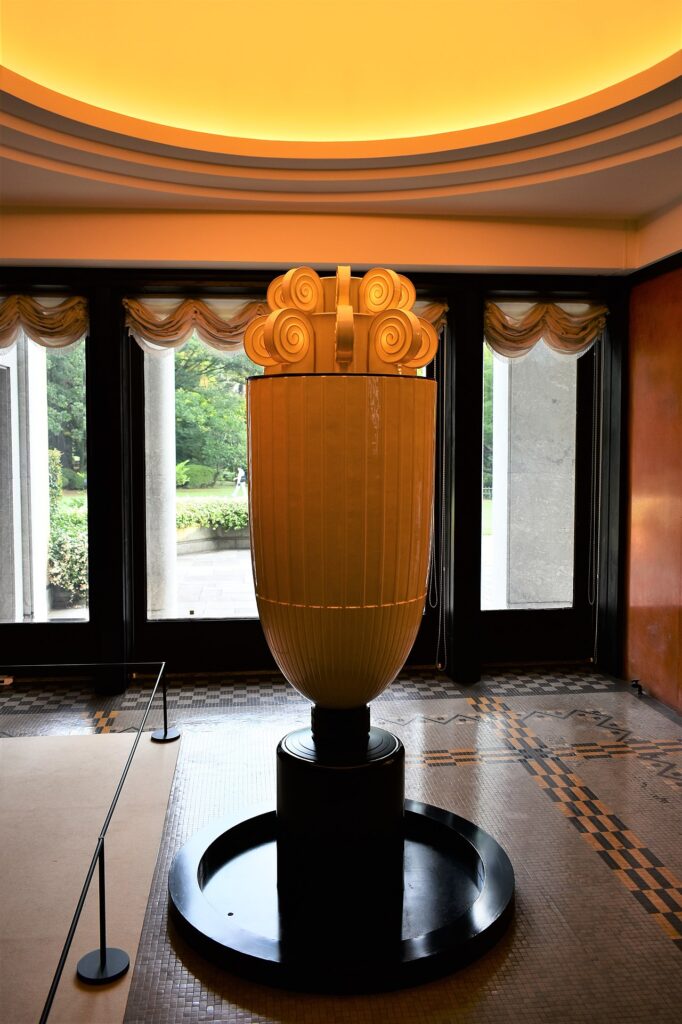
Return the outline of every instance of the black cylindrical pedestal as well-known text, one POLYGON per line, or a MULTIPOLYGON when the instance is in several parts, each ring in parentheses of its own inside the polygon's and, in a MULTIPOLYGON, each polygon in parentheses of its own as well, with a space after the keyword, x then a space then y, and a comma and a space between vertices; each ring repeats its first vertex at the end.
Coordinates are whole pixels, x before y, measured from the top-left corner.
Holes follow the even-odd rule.
POLYGON ((189 840, 175 857, 169 878, 170 912, 182 934, 193 947, 223 967, 256 980, 308 991, 360 992, 418 983, 453 969, 478 956, 499 938, 513 911, 514 875, 509 859, 494 839, 470 822, 439 808, 404 800, 404 749, 395 735, 369 727, 367 708, 340 713, 315 707, 311 728, 287 734, 277 748, 277 810, 262 810, 234 820, 215 823, 189 840))
MULTIPOLYGON (((320 735, 318 713, 315 734, 309 728, 286 735, 277 748, 277 853, 278 893, 283 949, 319 949, 319 936, 331 936, 340 949, 351 940, 355 947, 364 941, 375 948, 378 941, 390 947, 400 942, 402 915, 404 819, 404 747, 394 735, 379 729, 370 729, 363 743, 325 742, 320 735)), ((319 955, 329 955, 328 948, 319 955)))

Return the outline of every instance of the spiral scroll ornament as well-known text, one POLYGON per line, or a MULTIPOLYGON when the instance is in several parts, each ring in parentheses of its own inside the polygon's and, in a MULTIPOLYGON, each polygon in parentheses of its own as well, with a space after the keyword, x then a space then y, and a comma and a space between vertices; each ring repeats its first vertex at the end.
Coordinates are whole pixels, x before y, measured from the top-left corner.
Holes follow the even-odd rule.
POLYGON ((438 347, 438 338, 435 330, 431 324, 420 316, 418 319, 421 337, 419 350, 413 358, 404 362, 406 366, 412 368, 419 368, 428 365, 436 355, 438 347))
POLYGON ((411 308, 416 300, 416 290, 409 279, 387 268, 372 268, 361 278, 352 276, 350 265, 337 267, 335 277, 322 278, 310 267, 295 268, 273 279, 267 292, 270 315, 255 318, 246 330, 244 338, 245 351, 253 362, 265 367, 265 374, 380 374, 413 376, 436 356, 438 336, 430 320, 418 317, 411 308))
POLYGON ((282 286, 284 279, 284 274, 273 279, 268 287, 267 292, 267 302, 270 309, 285 308, 288 304, 283 296, 282 286))
POLYGON ((285 274, 282 280, 281 292, 285 307, 293 307, 305 313, 311 314, 323 311, 324 307, 324 296, 322 283, 317 273, 309 267, 293 268, 285 274))
POLYGON ((267 366, 273 366, 277 364, 277 360, 270 356, 265 346, 264 335, 265 326, 268 318, 267 316, 259 316, 250 322, 247 327, 244 336, 244 348, 246 353, 250 360, 258 365, 267 366))
POLYGON ((360 306, 361 312, 376 313, 399 307, 403 288, 399 275, 390 269, 382 268, 373 268, 365 274, 361 282, 359 292, 360 306))
POLYGON ((416 357, 421 347, 421 330, 418 318, 411 312, 399 309, 390 309, 376 315, 370 326, 369 339, 377 356, 384 362, 392 364, 399 363, 406 363, 416 357))
POLYGON ((355 335, 354 326, 354 316, 352 306, 348 305, 339 305, 336 312, 335 329, 335 358, 338 365, 347 366, 353 360, 355 335))
POLYGON ((310 319, 298 309, 290 308, 275 310, 267 317, 263 333, 264 347, 269 356, 279 363, 298 363, 306 357, 313 343, 314 337, 314 330, 310 319))
POLYGON ((337 307, 341 306, 352 305, 351 298, 351 274, 349 266, 338 266, 336 275, 335 302, 337 307))
POLYGON ((413 284, 409 279, 402 275, 398 275, 401 287, 400 299, 397 304, 398 308, 410 310, 416 300, 416 290, 413 284))

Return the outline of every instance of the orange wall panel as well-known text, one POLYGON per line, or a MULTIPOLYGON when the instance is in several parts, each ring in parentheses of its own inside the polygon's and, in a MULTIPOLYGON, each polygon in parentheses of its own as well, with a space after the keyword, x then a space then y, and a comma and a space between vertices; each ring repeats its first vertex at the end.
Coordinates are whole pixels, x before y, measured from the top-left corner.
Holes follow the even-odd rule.
POLYGON ((595 272, 620 272, 627 268, 628 232, 619 224, 604 225, 439 217, 198 211, 73 211, 2 211, 0 263, 52 265, 208 267, 212 268, 247 267, 287 268, 303 264, 334 269, 340 262, 352 265, 354 270, 377 265, 408 272, 421 269, 448 270, 595 272))
POLYGON ((632 291, 630 310, 630 392, 629 429, 630 451, 630 527, 627 560, 627 617, 626 666, 628 677, 639 678, 648 691, 670 706, 682 711, 682 268, 637 285, 632 291))

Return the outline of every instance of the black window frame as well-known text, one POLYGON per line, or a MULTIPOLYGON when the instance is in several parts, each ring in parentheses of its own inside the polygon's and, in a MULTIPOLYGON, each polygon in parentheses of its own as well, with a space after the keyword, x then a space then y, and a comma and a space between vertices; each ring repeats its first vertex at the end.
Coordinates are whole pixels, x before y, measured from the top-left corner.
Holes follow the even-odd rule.
MULTIPOLYGON (((288 268, 275 266, 267 270, 187 271, 77 267, 5 267, 0 270, 0 294, 81 294, 89 301, 90 327, 86 348, 88 476, 90 547, 90 620, 86 623, 20 623, 0 625, 3 665, 49 662, 56 666, 77 660, 114 662, 165 658, 170 671, 256 671, 274 667, 257 620, 146 620, 144 512, 144 458, 143 353, 125 331, 122 298, 133 295, 185 295, 194 296, 263 294, 270 279, 288 268), (178 622, 186 622, 188 632, 178 636, 178 622)), ((442 530, 436 533, 436 562, 444 562, 442 631, 448 654, 447 673, 463 683, 476 681, 484 664, 542 661, 586 661, 592 651, 569 643, 540 652, 536 644, 519 645, 517 630, 508 644, 490 645, 487 612, 480 611, 481 485, 480 427, 482 415, 483 311, 486 298, 602 301, 610 308, 609 325, 603 340, 603 428, 600 557, 601 587, 596 613, 599 642, 596 666, 617 676, 621 672, 623 645, 623 572, 624 476, 628 279, 600 276, 409 272, 420 296, 444 299, 449 303, 447 338, 435 363, 444 428, 438 439, 438 466, 444 465, 444 478, 437 477, 437 503, 443 495, 442 530)), ((434 665, 440 610, 428 608, 408 665, 434 665)), ((537 611, 528 616, 556 614, 537 611)), ((538 630, 530 624, 528 637, 538 630)))

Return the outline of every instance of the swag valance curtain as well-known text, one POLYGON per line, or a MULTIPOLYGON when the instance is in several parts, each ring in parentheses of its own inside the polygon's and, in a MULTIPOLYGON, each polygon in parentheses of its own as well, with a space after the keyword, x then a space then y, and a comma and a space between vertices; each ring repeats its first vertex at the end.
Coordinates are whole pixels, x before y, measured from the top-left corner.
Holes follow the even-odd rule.
MULTIPOLYGON (((150 351, 178 348, 188 340, 194 331, 209 346, 226 351, 240 349, 247 325, 254 318, 268 312, 267 304, 260 300, 137 299, 123 299, 126 326, 142 347, 150 351)), ((554 352, 577 356, 587 351, 604 330, 608 308, 601 305, 581 306, 579 312, 551 303, 536 303, 517 316, 493 302, 487 302, 485 309, 485 339, 492 350, 505 358, 517 358, 526 354, 541 338, 554 352)), ((22 331, 35 342, 49 348, 62 348, 80 340, 88 331, 88 312, 86 298, 75 296, 65 298, 10 295, 0 300, 0 348, 8 348, 14 344, 22 331)), ((445 303, 415 303, 415 311, 439 330, 445 322, 448 308, 445 303)))
POLYGON ((123 298, 126 326, 131 334, 146 351, 156 352, 162 349, 174 349, 180 347, 189 340, 193 332, 206 344, 218 350, 229 351, 241 348, 244 333, 251 320, 270 311, 265 301, 206 300, 190 299, 154 299, 146 300, 123 298))
MULTIPOLYGON (((211 299, 188 299, 180 300, 176 299, 145 299, 125 298, 123 302, 126 316, 126 325, 130 333, 145 351, 152 352, 178 348, 188 341, 193 332, 210 347, 225 351, 241 348, 245 330, 251 320, 269 312, 266 302, 259 300, 244 301, 211 299)), ((443 303, 416 303, 414 309, 416 314, 428 320, 438 332, 445 321, 448 307, 443 303)))
POLYGON ((10 295, 0 300, 0 349, 7 349, 17 341, 22 330, 33 341, 47 348, 63 348, 83 338, 88 329, 88 316, 87 301, 83 298, 75 296, 66 299, 47 297, 38 298, 24 295, 10 295))
POLYGON ((495 353, 509 359, 519 358, 529 352, 542 339, 550 349, 559 354, 578 356, 586 352, 602 333, 606 324, 607 306, 595 305, 576 307, 581 311, 573 311, 552 303, 537 303, 519 315, 515 315, 494 302, 487 302, 485 308, 484 333, 486 342, 495 353))

